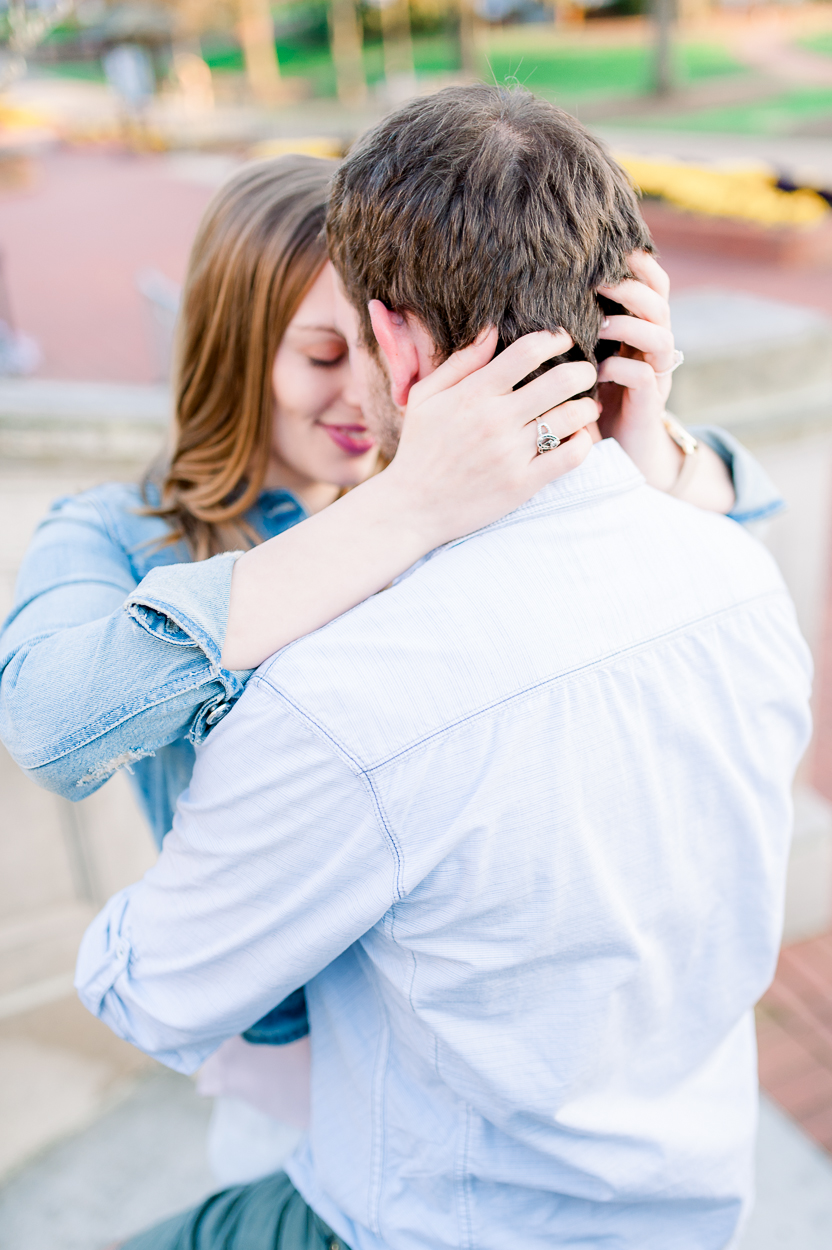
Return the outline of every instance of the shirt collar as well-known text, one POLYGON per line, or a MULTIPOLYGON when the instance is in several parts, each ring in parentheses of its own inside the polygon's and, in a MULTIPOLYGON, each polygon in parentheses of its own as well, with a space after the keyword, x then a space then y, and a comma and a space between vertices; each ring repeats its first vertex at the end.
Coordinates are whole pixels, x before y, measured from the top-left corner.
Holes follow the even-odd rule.
POLYGON ((486 532, 511 524, 542 512, 553 512, 580 505, 591 504, 593 500, 613 494, 623 493, 645 484, 645 479, 628 455, 614 439, 608 438, 594 445, 586 459, 579 467, 550 483, 524 504, 502 518, 447 546, 452 546, 486 532))
POLYGON ((582 465, 546 486, 530 500, 502 518, 465 536, 438 547, 421 558, 391 583, 395 585, 409 577, 437 554, 471 540, 479 535, 519 522, 530 516, 577 506, 590 505, 595 500, 613 494, 622 493, 643 485, 646 480, 632 461, 614 439, 606 439, 594 445, 582 465))
POLYGON ((289 491, 282 488, 264 490, 259 496, 252 511, 258 511, 263 519, 268 522, 282 521, 291 515, 297 515, 299 519, 305 519, 306 513, 298 498, 289 491))

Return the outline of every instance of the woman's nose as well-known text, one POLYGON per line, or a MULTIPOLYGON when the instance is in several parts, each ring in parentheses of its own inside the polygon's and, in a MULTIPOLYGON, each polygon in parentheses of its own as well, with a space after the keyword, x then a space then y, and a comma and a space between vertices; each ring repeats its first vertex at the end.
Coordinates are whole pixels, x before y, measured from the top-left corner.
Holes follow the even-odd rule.
POLYGON ((341 400, 346 406, 354 409, 359 412, 361 407, 359 392, 355 382, 355 377, 353 372, 348 366, 341 394, 341 400))

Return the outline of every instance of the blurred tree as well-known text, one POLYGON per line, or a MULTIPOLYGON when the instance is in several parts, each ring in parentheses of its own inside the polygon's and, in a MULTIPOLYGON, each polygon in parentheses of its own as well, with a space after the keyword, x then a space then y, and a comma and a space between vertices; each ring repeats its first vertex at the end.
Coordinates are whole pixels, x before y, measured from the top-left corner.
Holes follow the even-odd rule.
POLYGON ((363 45, 362 32, 354 0, 331 0, 329 13, 331 52, 335 70, 338 96, 341 102, 348 106, 360 105, 366 99, 367 87, 363 56, 363 45))
POLYGON ((380 7, 381 25, 384 53, 385 78, 390 82, 398 78, 413 78, 415 73, 409 4, 409 0, 382 0, 380 7))
POLYGON ((456 0, 458 8, 460 64, 464 76, 475 78, 479 76, 479 69, 475 43, 475 13, 473 0, 456 0))
POLYGON ((280 72, 275 47, 273 22, 269 0, 240 0, 238 30, 244 56, 246 73, 252 94, 261 103, 273 103, 280 95, 280 72))
POLYGON ((675 78, 673 60, 673 32, 676 14, 676 0, 653 0, 653 17, 655 29, 655 90, 658 95, 669 95, 674 90, 675 78))

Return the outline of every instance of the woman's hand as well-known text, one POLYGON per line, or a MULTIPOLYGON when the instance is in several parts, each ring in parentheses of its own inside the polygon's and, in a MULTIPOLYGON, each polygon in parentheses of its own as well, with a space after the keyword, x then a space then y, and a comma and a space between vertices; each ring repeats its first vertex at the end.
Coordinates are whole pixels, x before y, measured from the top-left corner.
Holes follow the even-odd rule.
MULTIPOLYGON (((667 432, 662 419, 671 387, 675 350, 670 317, 668 276, 653 258, 644 252, 635 252, 627 259, 636 280, 628 280, 614 287, 600 287, 598 293, 626 307, 633 316, 616 315, 606 318, 599 337, 622 342, 621 354, 602 360, 598 371, 601 412, 599 424, 603 436, 615 438, 641 470, 649 484, 666 492, 674 487, 682 465, 683 453, 667 432)), ((728 512, 734 504, 735 496, 729 472, 721 458, 701 444, 697 455, 702 459, 682 498, 708 510, 728 512)))
POLYGON ((530 334, 493 359, 498 334, 492 329, 411 388, 399 449, 390 465, 319 513, 239 557, 233 570, 227 630, 222 653, 223 666, 234 671, 254 668, 279 648, 322 626, 378 591, 435 547, 501 518, 537 493, 547 483, 582 463, 593 441, 586 427, 597 419, 599 405, 590 398, 572 399, 594 385, 597 371, 587 361, 560 364, 516 391, 513 387, 548 360, 569 350, 573 340, 564 332, 530 334), (563 445, 543 454, 537 452, 537 422, 543 419, 563 445))
POLYGON ((384 475, 395 487, 398 511, 407 506, 432 548, 502 517, 536 494, 543 486, 579 465, 587 455, 593 442, 587 428, 597 420, 599 408, 595 399, 572 397, 594 387, 597 372, 589 362, 563 362, 515 391, 514 387, 546 361, 569 350, 574 342, 565 331, 532 333, 516 341, 494 358, 498 332, 491 328, 469 347, 458 352, 410 389, 399 448, 384 475), (537 449, 537 423, 543 420, 562 445, 541 455, 537 449))

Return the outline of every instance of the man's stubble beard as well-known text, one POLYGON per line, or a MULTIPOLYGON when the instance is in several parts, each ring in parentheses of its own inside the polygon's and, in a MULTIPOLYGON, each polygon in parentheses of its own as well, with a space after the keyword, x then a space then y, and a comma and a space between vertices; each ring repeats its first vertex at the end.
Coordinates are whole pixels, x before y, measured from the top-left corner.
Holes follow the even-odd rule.
POLYGON ((390 380, 383 364, 375 363, 367 372, 369 395, 368 411, 365 415, 372 432, 378 443, 381 456, 388 461, 393 459, 399 444, 404 416, 402 409, 395 404, 390 393, 390 380))

